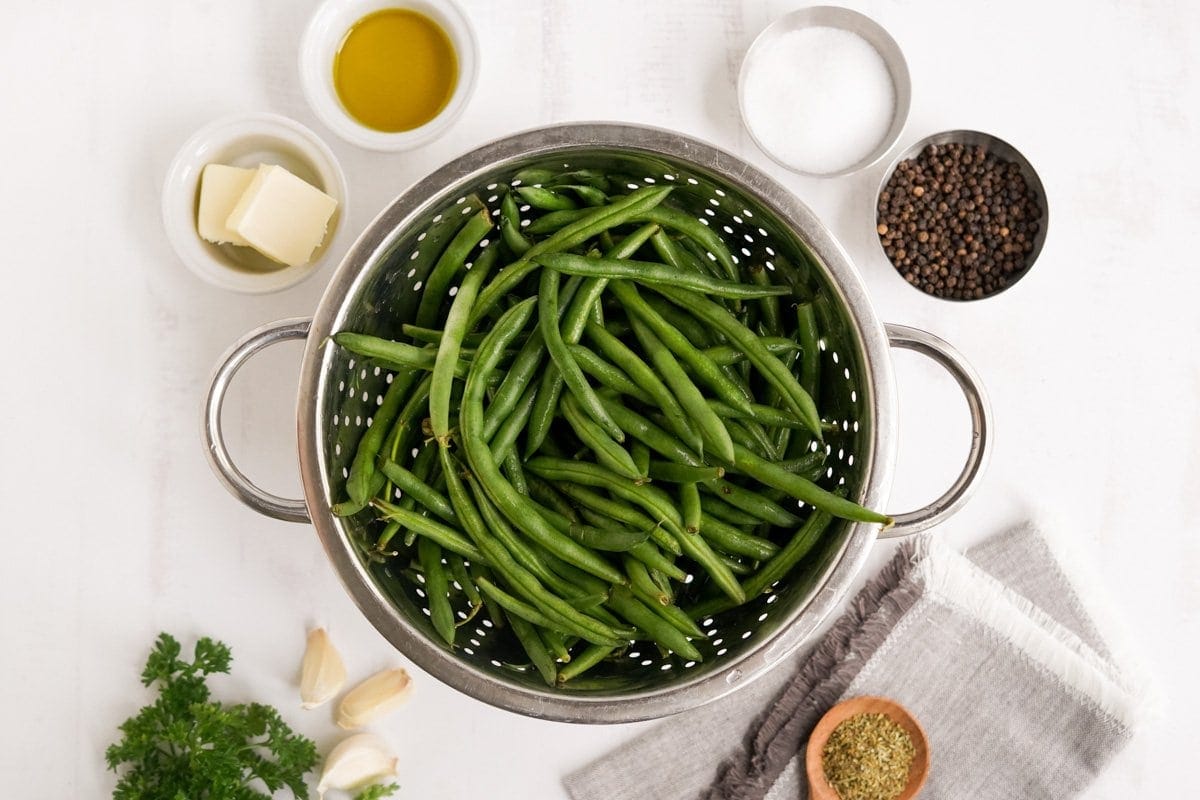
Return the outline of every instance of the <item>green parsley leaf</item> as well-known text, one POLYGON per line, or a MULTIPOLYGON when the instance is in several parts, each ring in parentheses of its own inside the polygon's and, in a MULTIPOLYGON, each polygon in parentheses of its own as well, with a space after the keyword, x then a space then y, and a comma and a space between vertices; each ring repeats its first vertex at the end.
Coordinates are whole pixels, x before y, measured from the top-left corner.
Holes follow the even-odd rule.
POLYGON ((182 659, 179 641, 165 633, 159 635, 141 676, 144 686, 158 685, 158 698, 119 726, 123 738, 106 749, 105 758, 110 769, 121 774, 113 794, 114 800, 247 800, 270 797, 285 787, 295 798, 308 799, 308 790, 304 779, 317 763, 315 743, 291 730, 274 707, 256 703, 228 705, 213 701, 205 677, 229 672, 232 656, 226 644, 205 637, 196 642, 191 662, 182 659))
POLYGON ((392 795, 400 789, 399 785, 394 783, 388 784, 376 784, 366 788, 356 795, 355 800, 381 800, 392 795))

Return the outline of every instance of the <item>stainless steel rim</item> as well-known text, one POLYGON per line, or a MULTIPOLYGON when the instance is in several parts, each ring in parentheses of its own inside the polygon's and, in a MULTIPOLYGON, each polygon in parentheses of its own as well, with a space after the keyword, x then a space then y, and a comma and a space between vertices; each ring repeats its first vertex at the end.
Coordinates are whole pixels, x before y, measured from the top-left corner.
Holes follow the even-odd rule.
MULTIPOLYGON (((520 133, 483 146, 447 164, 402 194, 369 225, 339 266, 319 304, 304 353, 298 400, 299 454, 305 497, 322 499, 330 494, 319 451, 318 401, 327 379, 321 343, 335 330, 346 298, 353 295, 373 258, 382 253, 395 234, 444 195, 446 188, 506 161, 541 153, 564 153, 592 148, 615 148, 684 160, 721 178, 792 224, 832 275, 832 284, 853 322, 865 365, 864 400, 873 413, 873 446, 862 471, 866 488, 862 501, 876 508, 885 504, 894 467, 895 391, 887 335, 873 312, 863 284, 845 252, 811 210, 773 180, 735 156, 707 144, 670 131, 636 126, 601 123, 563 125, 520 133)), ((569 695, 501 681, 463 661, 450 657, 407 621, 377 587, 327 509, 314 509, 313 521, 324 548, 356 604, 381 633, 416 664, 440 680, 485 702, 530 716, 575 722, 612 723, 659 718, 717 699, 752 681, 797 648, 846 594, 875 541, 878 526, 854 525, 828 577, 807 605, 794 611, 776 632, 718 670, 657 689, 599 696, 569 695)))

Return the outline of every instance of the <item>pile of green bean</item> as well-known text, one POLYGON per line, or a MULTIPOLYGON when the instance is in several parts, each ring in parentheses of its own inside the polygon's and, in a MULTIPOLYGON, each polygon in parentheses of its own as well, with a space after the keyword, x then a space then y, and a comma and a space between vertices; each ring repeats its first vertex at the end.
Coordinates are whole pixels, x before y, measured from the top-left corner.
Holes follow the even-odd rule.
POLYGON ((738 266, 719 234, 670 204, 671 187, 648 186, 629 191, 598 171, 527 171, 517 176, 494 215, 476 198, 431 267, 412 322, 384 338, 345 330, 332 337, 335 344, 395 374, 356 451, 336 514, 374 514, 380 527, 370 552, 420 576, 434 630, 452 648, 458 624, 451 602, 457 596, 513 634, 547 684, 564 685, 636 640, 650 641, 684 661, 701 661, 699 618, 738 605, 770 589, 812 550, 834 517, 885 524, 890 520, 816 484, 825 469, 819 394, 818 326, 812 305, 768 268, 738 266))

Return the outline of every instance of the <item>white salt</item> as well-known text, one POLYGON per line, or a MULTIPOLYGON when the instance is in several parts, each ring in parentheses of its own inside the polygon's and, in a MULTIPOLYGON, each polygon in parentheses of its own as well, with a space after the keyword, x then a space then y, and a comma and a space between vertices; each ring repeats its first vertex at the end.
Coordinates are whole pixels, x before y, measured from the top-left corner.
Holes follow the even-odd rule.
POLYGON ((789 166, 810 173, 834 173, 852 166, 872 152, 882 142, 892 122, 896 95, 887 65, 875 48, 859 35, 840 28, 810 27, 785 33, 766 44, 745 80, 743 102, 747 123, 762 147, 789 166))

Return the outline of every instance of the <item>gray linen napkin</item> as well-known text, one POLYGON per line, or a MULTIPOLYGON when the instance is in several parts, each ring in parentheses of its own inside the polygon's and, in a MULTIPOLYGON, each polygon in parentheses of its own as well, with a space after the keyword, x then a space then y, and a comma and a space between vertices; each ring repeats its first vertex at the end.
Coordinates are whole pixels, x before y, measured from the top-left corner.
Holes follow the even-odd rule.
POLYGON ((780 669, 734 695, 670 720, 564 780, 574 800, 637 798, 657 800, 789 800, 806 796, 802 753, 809 733, 825 710, 844 697, 868 694, 896 698, 920 719, 930 739, 933 762, 923 799, 1065 798, 1077 795, 1130 737, 1138 715, 1141 693, 1110 661, 1108 650, 1042 536, 1028 524, 991 538, 964 557, 926 537, 903 543, 890 563, 855 597, 850 609, 811 652, 794 675, 780 669))

